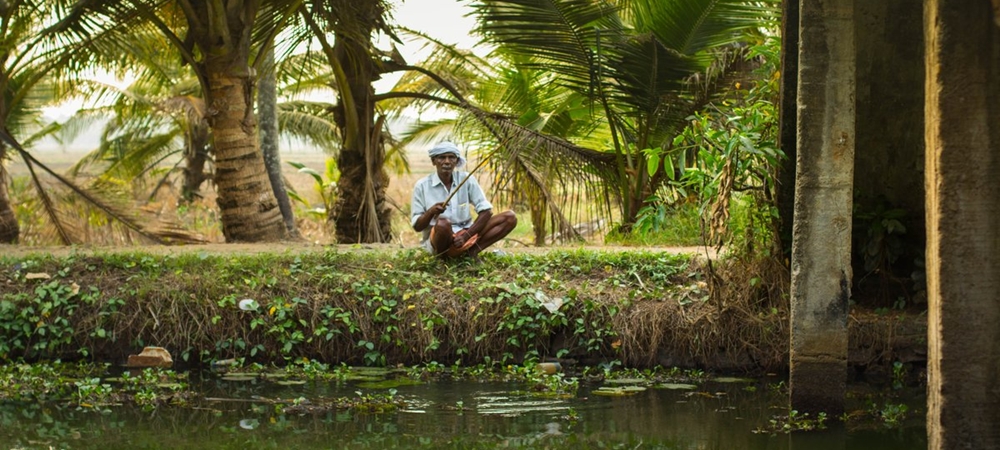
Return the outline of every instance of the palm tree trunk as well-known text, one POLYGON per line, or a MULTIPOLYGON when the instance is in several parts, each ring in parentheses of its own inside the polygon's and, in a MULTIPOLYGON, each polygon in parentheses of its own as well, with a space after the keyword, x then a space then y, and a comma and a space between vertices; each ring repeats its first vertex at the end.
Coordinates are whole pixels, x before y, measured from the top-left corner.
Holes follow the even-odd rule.
POLYGON ((343 69, 350 92, 350 98, 342 95, 335 114, 335 120, 343 138, 343 144, 337 162, 342 174, 338 183, 338 198, 331 212, 337 241, 341 243, 389 242, 391 238, 391 207, 386 200, 386 195, 389 179, 384 167, 385 152, 381 135, 381 123, 376 125, 372 83, 379 75, 369 50, 370 42, 357 40, 361 36, 370 37, 375 27, 375 21, 383 15, 381 1, 367 1, 353 4, 354 8, 349 11, 352 16, 353 30, 336 34, 333 50, 337 62, 343 69), (348 115, 356 119, 356 129, 351 129, 348 115))
POLYGON ((250 76, 232 76, 228 70, 230 65, 210 57, 206 64, 210 103, 207 117, 213 134, 216 172, 217 202, 220 209, 223 232, 227 242, 255 242, 276 241, 285 237, 285 227, 266 172, 256 133, 256 123, 252 107, 252 89, 250 76))
POLYGON ((264 72, 258 81, 258 108, 260 120, 260 139, 266 170, 289 237, 300 237, 296 225, 291 203, 282 177, 280 151, 278 139, 279 131, 277 113, 277 96, 276 77, 273 46, 265 54, 264 72))
POLYGON ((546 227, 548 207, 547 201, 543 198, 538 198, 534 201, 529 203, 529 207, 534 235, 534 245, 540 247, 545 245, 546 241, 546 227))
POLYGON ((186 144, 184 159, 185 165, 183 173, 182 198, 187 202, 193 201, 195 197, 201 197, 200 188, 203 182, 209 178, 205 173, 205 166, 209 156, 210 148, 210 134, 208 125, 203 120, 198 123, 192 123, 189 130, 190 135, 186 144))
POLYGON ((5 159, 6 149, 0 147, 0 244, 10 244, 17 243, 20 231, 19 226, 10 201, 7 185, 9 176, 3 164, 5 159))

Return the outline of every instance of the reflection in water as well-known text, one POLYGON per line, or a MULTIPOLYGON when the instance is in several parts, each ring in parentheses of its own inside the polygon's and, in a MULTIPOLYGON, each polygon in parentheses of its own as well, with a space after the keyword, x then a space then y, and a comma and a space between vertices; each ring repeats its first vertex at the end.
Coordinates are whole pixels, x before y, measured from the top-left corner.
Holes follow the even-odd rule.
POLYGON ((847 450, 845 433, 842 427, 836 426, 821 434, 807 433, 794 433, 789 436, 789 450, 847 450))
MULTIPOLYGON (((784 396, 765 389, 747 389, 740 383, 707 383, 695 391, 651 389, 630 396, 610 397, 591 394, 594 387, 583 386, 576 397, 568 399, 546 399, 519 390, 524 386, 497 383, 447 382, 398 387, 398 393, 409 402, 406 409, 390 414, 378 415, 339 411, 303 416, 282 414, 276 399, 323 398, 354 395, 357 386, 319 383, 288 387, 260 381, 228 382, 209 378, 192 386, 210 399, 187 408, 163 407, 147 413, 132 407, 109 406, 104 412, 50 404, 0 403, 0 448, 51 448, 97 449, 132 448, 335 448, 358 449, 408 448, 591 448, 804 450, 842 449, 903 450, 926 448, 922 416, 898 430, 879 429, 848 431, 834 420, 829 430, 789 435, 755 434, 751 431, 767 423, 771 416, 783 413, 784 396)), ((915 398, 912 403, 919 406, 923 399, 915 398)))

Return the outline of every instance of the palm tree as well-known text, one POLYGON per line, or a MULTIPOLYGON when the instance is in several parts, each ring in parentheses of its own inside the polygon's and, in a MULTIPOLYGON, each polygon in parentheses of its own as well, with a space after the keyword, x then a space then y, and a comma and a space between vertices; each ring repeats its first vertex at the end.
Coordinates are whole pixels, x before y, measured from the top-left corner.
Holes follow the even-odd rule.
MULTIPOLYGON (((49 11, 36 1, 4 2, 0 5, 0 125, 3 133, 18 136, 23 138, 40 130, 39 121, 41 114, 40 108, 52 92, 43 88, 46 72, 56 67, 39 59, 40 51, 31 51, 39 41, 38 34, 41 29, 49 11)), ((6 143, 0 142, 0 243, 13 243, 19 240, 20 229, 12 207, 8 191, 9 176, 4 166, 11 148, 6 143)))
POLYGON ((298 231, 291 206, 291 202, 282 177, 280 152, 279 147, 278 101, 277 96, 277 79, 275 63, 274 48, 265 49, 263 72, 259 78, 257 91, 258 109, 258 114, 260 118, 260 143, 267 173, 289 237, 297 239, 301 237, 298 231))
MULTIPOLYGON (((107 100, 103 106, 79 111, 63 127, 77 129, 106 124, 100 146, 79 161, 73 169, 74 174, 85 172, 97 174, 99 180, 120 184, 122 180, 132 180, 136 184, 149 184, 151 176, 156 176, 150 198, 163 186, 172 184, 175 175, 181 174, 181 196, 186 202, 201 196, 199 186, 212 177, 210 154, 211 143, 208 125, 204 118, 204 103, 196 77, 173 60, 151 60, 140 52, 132 56, 143 63, 133 82, 126 88, 91 79, 79 81, 79 95, 86 98, 99 98, 107 100)), ((280 135, 297 139, 334 154, 339 144, 338 131, 331 115, 334 105, 322 102, 292 100, 279 102, 274 98, 276 127, 280 121, 280 135)), ((328 70, 324 61, 304 53, 283 57, 270 72, 283 95, 290 96, 323 94, 330 86, 317 80, 327 80, 328 70)), ((268 135, 277 142, 278 131, 264 132, 265 113, 261 113, 261 147, 276 146, 278 142, 266 143, 268 135)), ((159 36, 134 34, 134 41, 149 39, 152 43, 163 38, 159 36)), ((296 228, 283 211, 287 230, 294 235, 296 228)), ((272 187, 284 181, 271 179, 272 187)), ((276 189, 276 198, 287 197, 287 193, 279 194, 276 189)), ((259 109, 265 110, 264 101, 259 101, 259 109)), ((136 46, 157 48, 156 44, 136 46)))
MULTIPOLYGON (((500 179, 525 180, 551 192, 544 179, 530 174, 545 174, 544 164, 562 156, 573 155, 578 163, 566 170, 596 174, 604 180, 608 198, 617 202, 623 229, 629 229, 645 200, 665 181, 661 173, 652 176, 646 166, 648 148, 670 155, 674 139, 686 125, 686 118, 703 107, 727 86, 726 78, 744 70, 743 59, 732 55, 740 51, 740 38, 759 29, 775 17, 774 1, 714 0, 483 0, 475 4, 481 32, 502 51, 513 53, 524 60, 517 65, 524 70, 541 71, 552 76, 551 81, 576 94, 608 140, 597 145, 583 137, 570 137, 570 142, 554 140, 533 150, 530 156, 517 149, 507 149, 506 156, 495 158, 500 179), (579 150, 583 146, 595 146, 596 153, 579 150)), ((567 177, 563 180, 572 183, 588 179, 567 177)))
POLYGON ((167 224, 151 223, 136 212, 108 197, 104 197, 93 187, 83 187, 41 164, 26 149, 45 136, 67 131, 60 123, 42 123, 40 107, 55 104, 72 90, 71 75, 86 68, 110 67, 107 46, 114 42, 114 35, 96 33, 85 41, 65 39, 42 27, 65 15, 60 3, 52 1, 18 1, 0 3, 0 29, 3 65, 0 71, 0 89, 2 96, 0 111, 0 226, 1 242, 16 242, 20 236, 19 227, 11 212, 6 175, 1 165, 12 150, 22 158, 30 172, 30 179, 45 215, 64 244, 80 242, 78 230, 67 221, 56 200, 57 193, 40 178, 39 171, 47 172, 55 181, 57 186, 82 199, 87 207, 109 219, 109 224, 124 225, 122 238, 131 239, 135 236, 154 242, 196 242, 200 239, 167 224))
MULTIPOLYGON (((602 126, 590 118, 585 99, 580 94, 557 83, 554 74, 530 68, 530 61, 522 55, 500 51, 495 58, 507 62, 494 82, 486 83, 478 98, 487 109, 509 114, 523 129, 564 140, 586 137, 588 142, 602 142, 609 137, 602 126)), ((583 238, 573 224, 592 214, 584 205, 584 199, 593 199, 593 206, 598 209, 608 206, 595 191, 582 196, 566 191, 560 192, 563 180, 575 184, 566 178, 583 176, 590 180, 580 180, 582 185, 598 184, 599 179, 591 175, 568 172, 565 167, 580 164, 560 158, 532 159, 531 152, 516 152, 508 162, 497 161, 492 165, 499 175, 497 179, 501 197, 513 204, 524 205, 530 214, 536 246, 544 245, 550 236, 562 240, 583 238), (505 164, 516 170, 502 171, 505 164)))
POLYGON ((336 203, 329 216, 334 225, 336 239, 342 243, 373 242, 387 242, 392 238, 391 221, 391 208, 386 197, 389 178, 384 168, 386 155, 383 116, 376 116, 373 82, 390 69, 371 43, 376 32, 392 34, 388 21, 388 4, 383 0, 334 0, 310 2, 300 10, 302 20, 318 41, 333 74, 332 83, 338 93, 338 102, 333 112, 336 125, 340 131, 341 145, 337 158, 337 164, 341 172, 336 203), (324 30, 332 30, 332 44, 324 30))
POLYGON ((106 0, 102 1, 79 1, 55 29, 72 31, 83 40, 98 32, 117 31, 125 35, 142 30, 155 30, 164 35, 180 59, 194 71, 205 97, 204 117, 211 131, 216 171, 215 178, 223 233, 228 241, 273 241, 285 237, 285 227, 265 169, 258 138, 252 95, 256 69, 250 64, 254 51, 268 48, 298 3, 291 1, 271 1, 263 4, 257 0, 234 0, 224 4, 185 0, 106 0))
MULTIPOLYGON (((80 110, 62 125, 66 128, 77 130, 90 126, 104 126, 99 146, 82 158, 70 171, 73 175, 96 170, 100 180, 130 180, 134 183, 144 183, 166 161, 175 159, 176 163, 155 184, 151 197, 165 184, 170 176, 177 172, 182 173, 181 198, 188 202, 200 196, 201 185, 211 177, 207 167, 210 162, 211 143, 209 126, 204 116, 205 103, 201 96, 197 80, 178 65, 168 67, 153 61, 145 61, 142 70, 130 85, 123 87, 92 79, 75 79, 77 94, 82 97, 107 99, 105 104, 80 110)), ((142 38, 137 33, 136 41, 142 38)))
MULTIPOLYGON (((208 125, 204 118, 205 105, 197 78, 177 62, 149 60, 144 54, 132 55, 142 62, 131 85, 123 87, 90 78, 77 80, 77 95, 88 98, 101 98, 107 100, 103 106, 79 111, 63 126, 76 129, 89 127, 111 118, 101 147, 80 161, 80 170, 101 161, 109 166, 98 170, 107 175, 131 178, 140 177, 169 157, 183 152, 184 176, 182 192, 186 201, 197 195, 200 183, 211 176, 202 169, 209 154, 210 140, 208 125), (183 134, 185 143, 182 150, 173 145, 175 139, 183 134)), ((287 100, 277 102, 276 115, 282 135, 299 139, 314 146, 333 152, 340 143, 331 117, 332 104, 318 101, 287 100)), ((327 93, 329 86, 323 82, 329 75, 322 62, 305 54, 297 54, 278 60, 272 72, 283 95, 293 97, 327 93)), ((134 39, 138 41, 144 38, 134 33, 134 39)), ((160 37, 145 36, 153 41, 160 37)))
MULTIPOLYGON (((11 152, 21 152, 19 141, 28 145, 58 130, 59 126, 43 124, 42 107, 56 103, 63 88, 55 76, 57 71, 72 68, 73 59, 68 56, 87 58, 86 52, 68 52, 63 55, 52 54, 51 41, 42 33, 45 24, 51 22, 57 13, 48 2, 36 0, 25 0, 12 2, 0 2, 0 134, 3 138, 0 142, 0 243, 16 243, 20 236, 20 228, 13 211, 7 187, 10 180, 4 165, 11 156, 11 152)), ((26 160, 32 169, 32 163, 26 160)))

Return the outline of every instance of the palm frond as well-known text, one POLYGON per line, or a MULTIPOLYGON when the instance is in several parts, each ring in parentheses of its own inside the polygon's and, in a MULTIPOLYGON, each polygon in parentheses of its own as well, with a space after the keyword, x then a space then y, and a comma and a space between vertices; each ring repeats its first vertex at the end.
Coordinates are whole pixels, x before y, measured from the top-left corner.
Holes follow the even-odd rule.
POLYGON ((724 96, 737 82, 749 83, 753 72, 758 64, 748 58, 746 48, 735 46, 717 48, 713 53, 712 63, 701 71, 690 75, 684 81, 685 85, 679 95, 673 98, 666 109, 659 115, 666 126, 658 128, 660 142, 677 135, 686 124, 686 119, 724 96))
POLYGON ((32 157, 23 159, 29 170, 32 183, 35 188, 45 210, 56 230, 59 238, 63 245, 72 245, 74 241, 71 235, 56 209, 56 203, 51 197, 48 190, 43 186, 34 166, 35 161, 32 157))
MULTIPOLYGON (((446 44, 427 35, 413 30, 403 29, 399 32, 412 41, 421 41, 426 49, 430 50, 430 56, 418 64, 424 71, 407 70, 392 88, 393 92, 419 93, 432 96, 449 96, 452 89, 466 97, 471 96, 476 88, 475 81, 487 79, 493 75, 488 62, 471 51, 446 44), (447 87, 434 78, 427 76, 428 72, 438 76, 447 83, 447 87)), ((419 112, 425 105, 411 97, 382 102, 379 106, 388 111, 401 111, 411 106, 416 107, 419 112)), ((404 64, 401 69, 408 68, 404 64)))
POLYGON ((442 140, 446 137, 454 134, 456 126, 458 122, 456 118, 450 117, 445 117, 427 121, 423 120, 419 121, 415 121, 409 125, 407 129, 398 136, 400 145, 409 146, 425 147, 442 140))
POLYGON ((307 51, 302 53, 289 55, 276 61, 277 79, 278 84, 282 86, 286 96, 293 96, 315 90, 331 90, 331 74, 329 65, 324 55, 314 51, 307 51))
POLYGON ((334 154, 340 142, 338 129, 333 119, 331 111, 333 105, 320 102, 294 101, 292 102, 283 102, 278 105, 278 119, 281 132, 288 137, 294 137, 330 153, 334 154))
MULTIPOLYGON (((108 114, 104 111, 84 108, 78 110, 71 116, 60 122, 53 121, 50 125, 57 127, 52 136, 58 143, 68 143, 74 141, 83 134, 91 130, 103 128, 108 120, 108 114)), ((21 141, 30 148, 34 142, 29 139, 25 139, 21 141)))
POLYGON ((617 0, 638 33, 652 33, 662 45, 684 55, 694 55, 709 49, 738 42, 745 32, 772 26, 779 16, 780 0, 747 1, 743 0, 617 0))
POLYGON ((100 154, 115 155, 104 159, 107 165, 103 172, 102 177, 109 177, 139 181, 143 179, 144 175, 160 165, 164 160, 180 154, 183 150, 180 144, 179 131, 175 127, 172 132, 151 134, 146 136, 133 132, 127 132, 110 141, 101 142, 100 154))
POLYGON ((601 180, 616 179, 617 175, 614 155, 577 146, 568 141, 538 132, 518 124, 510 118, 469 106, 465 108, 470 117, 461 122, 460 128, 471 142, 478 142, 493 150, 479 156, 487 159, 491 170, 495 175, 494 186, 500 201, 515 204, 522 192, 529 190, 549 200, 548 206, 556 223, 556 230, 566 231, 573 229, 573 222, 584 217, 591 217, 597 213, 587 205, 607 211, 612 200, 617 194, 601 180))
POLYGON ((663 46, 661 42, 649 34, 634 37, 619 45, 617 54, 608 66, 608 76, 615 80, 615 89, 608 90, 608 94, 617 105, 627 106, 625 114, 635 114, 638 118, 655 116, 664 106, 670 107, 670 103, 686 86, 685 80, 693 73, 697 73, 705 66, 699 61, 663 46))
POLYGON ((0 130, 0 141, 17 151, 31 170, 33 181, 38 193, 42 198, 50 217, 59 229, 59 233, 63 242, 75 242, 70 231, 59 218, 55 203, 48 194, 49 189, 44 186, 34 168, 40 168, 57 181, 62 186, 70 190, 85 202, 144 239, 154 243, 165 244, 199 243, 205 241, 198 236, 184 231, 168 224, 158 223, 146 223, 140 218, 135 209, 125 205, 117 205, 106 200, 92 190, 80 186, 49 168, 31 155, 11 136, 6 131, 0 130))
POLYGON ((595 90, 601 56, 599 51, 605 43, 620 40, 623 26, 616 14, 617 8, 609 2, 600 0, 485 0, 472 6, 477 10, 480 30, 492 42, 496 42, 510 51, 534 58, 538 68, 560 74, 559 81, 574 89, 586 92, 595 90))
POLYGON ((258 49, 256 62, 252 64, 257 72, 261 72, 267 58, 261 57, 261 55, 273 54, 275 59, 286 56, 294 50, 294 45, 285 45, 283 50, 277 47, 282 47, 282 42, 277 40, 279 34, 284 33, 292 37, 284 42, 300 42, 309 38, 301 36, 307 28, 294 26, 298 18, 298 11, 301 5, 300 1, 273 0, 275 1, 261 2, 256 13, 251 34, 252 48, 258 49))

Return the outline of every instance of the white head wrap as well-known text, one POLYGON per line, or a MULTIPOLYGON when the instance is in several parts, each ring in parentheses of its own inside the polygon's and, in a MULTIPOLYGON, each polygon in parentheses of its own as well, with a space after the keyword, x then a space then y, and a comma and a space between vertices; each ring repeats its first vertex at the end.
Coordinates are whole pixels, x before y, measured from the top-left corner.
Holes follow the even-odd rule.
POLYGON ((454 143, 448 141, 444 141, 439 143, 429 150, 429 156, 432 158, 446 154, 453 154, 459 159, 455 167, 460 168, 464 166, 465 160, 462 156, 458 148, 454 143))

